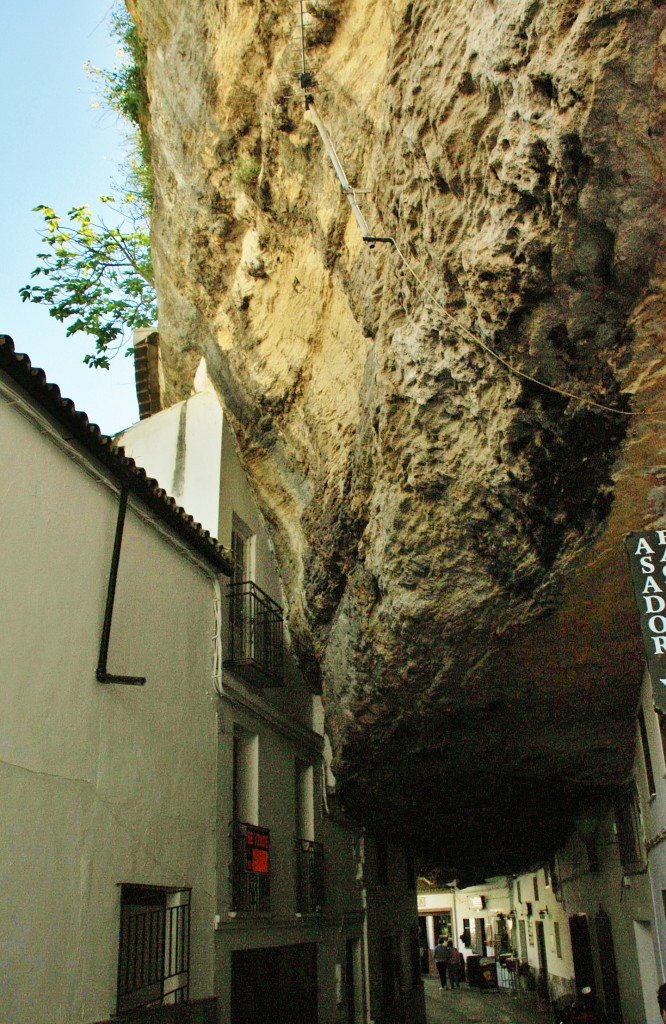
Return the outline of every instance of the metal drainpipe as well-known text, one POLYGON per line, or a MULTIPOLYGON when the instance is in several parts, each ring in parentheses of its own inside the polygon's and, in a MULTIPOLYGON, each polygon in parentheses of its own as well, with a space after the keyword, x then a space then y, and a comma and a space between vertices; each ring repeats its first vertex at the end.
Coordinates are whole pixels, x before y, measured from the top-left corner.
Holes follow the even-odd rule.
POLYGON ((375 1024, 371 1014, 370 967, 368 921, 368 907, 367 890, 365 878, 365 837, 362 832, 359 838, 359 866, 361 874, 361 901, 363 913, 363 949, 364 971, 365 1003, 365 1018, 366 1024, 375 1024))
POLYGON ((120 494, 120 499, 107 593, 107 597, 96 677, 99 682, 104 684, 113 683, 142 686, 146 681, 145 677, 118 675, 111 674, 107 670, 107 663, 118 571, 129 491, 127 484, 122 484, 120 494))

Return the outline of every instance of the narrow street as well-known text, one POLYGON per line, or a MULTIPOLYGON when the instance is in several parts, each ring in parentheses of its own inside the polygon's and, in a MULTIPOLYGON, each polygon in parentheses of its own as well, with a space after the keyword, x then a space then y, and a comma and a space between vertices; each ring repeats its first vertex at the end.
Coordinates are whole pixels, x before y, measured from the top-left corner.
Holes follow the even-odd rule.
POLYGON ((533 994, 514 995, 503 989, 485 991, 468 987, 465 983, 457 990, 440 989, 438 979, 432 975, 424 978, 427 1020, 428 1024, 549 1024, 552 1019, 548 1008, 538 1008, 533 994))

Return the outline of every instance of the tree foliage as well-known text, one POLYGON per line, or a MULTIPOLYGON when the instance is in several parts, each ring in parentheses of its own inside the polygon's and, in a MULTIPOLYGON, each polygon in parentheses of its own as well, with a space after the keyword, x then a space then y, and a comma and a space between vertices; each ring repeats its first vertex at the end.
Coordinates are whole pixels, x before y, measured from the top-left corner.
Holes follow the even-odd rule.
POLYGON ((37 254, 38 266, 31 272, 31 283, 22 287, 19 292, 23 301, 48 305, 50 315, 61 322, 67 322, 66 337, 81 331, 95 339, 95 349, 83 358, 89 366, 108 368, 110 359, 126 346, 126 355, 132 354, 131 333, 134 329, 151 326, 158 318, 150 249, 150 219, 152 196, 145 47, 123 3, 118 0, 111 15, 111 28, 119 43, 120 64, 110 71, 86 65, 87 73, 101 85, 102 103, 117 113, 128 126, 129 152, 124 172, 126 184, 118 201, 111 196, 99 197, 113 215, 116 225, 109 227, 102 217, 95 221, 87 205, 73 207, 62 220, 49 205, 41 204, 33 209, 43 217, 44 226, 40 234, 46 244, 45 250, 37 254))
MULTIPOLYGON (((69 209, 66 223, 49 207, 42 204, 34 209, 43 216, 45 227, 41 234, 47 246, 46 251, 38 253, 39 264, 31 274, 31 279, 42 278, 46 283, 28 284, 20 289, 21 299, 48 305, 51 316, 61 322, 68 322, 66 336, 81 331, 95 338, 95 350, 84 357, 84 362, 93 367, 108 368, 110 359, 127 343, 133 329, 151 326, 156 321, 157 309, 152 268, 148 226, 141 213, 137 211, 133 194, 128 193, 115 208, 126 215, 120 226, 109 227, 101 220, 95 223, 87 205, 69 209)), ((101 201, 112 207, 114 197, 102 196, 101 201)))

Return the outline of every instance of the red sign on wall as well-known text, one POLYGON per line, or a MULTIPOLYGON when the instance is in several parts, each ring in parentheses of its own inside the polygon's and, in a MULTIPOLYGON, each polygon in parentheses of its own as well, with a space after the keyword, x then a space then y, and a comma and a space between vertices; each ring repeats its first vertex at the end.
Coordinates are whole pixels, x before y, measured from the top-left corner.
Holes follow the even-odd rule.
POLYGON ((265 874, 269 874, 269 833, 248 828, 246 838, 246 870, 252 873, 265 874))

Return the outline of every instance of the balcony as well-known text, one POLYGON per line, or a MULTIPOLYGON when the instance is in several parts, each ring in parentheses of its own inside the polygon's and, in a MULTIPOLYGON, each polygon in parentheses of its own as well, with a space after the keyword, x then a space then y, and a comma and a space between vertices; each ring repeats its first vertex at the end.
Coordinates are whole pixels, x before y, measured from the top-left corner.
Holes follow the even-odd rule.
POLYGON ((268 829, 242 822, 232 822, 232 858, 230 868, 232 895, 232 910, 247 912, 270 912, 270 833, 268 829))
POLYGON ((284 685, 283 614, 281 607, 251 581, 230 584, 229 589, 229 609, 230 613, 229 648, 224 664, 245 681, 262 688, 278 687, 284 685))
POLYGON ((307 840, 297 840, 296 848, 297 866, 297 912, 303 914, 311 914, 320 912, 324 903, 324 857, 322 844, 307 840))

